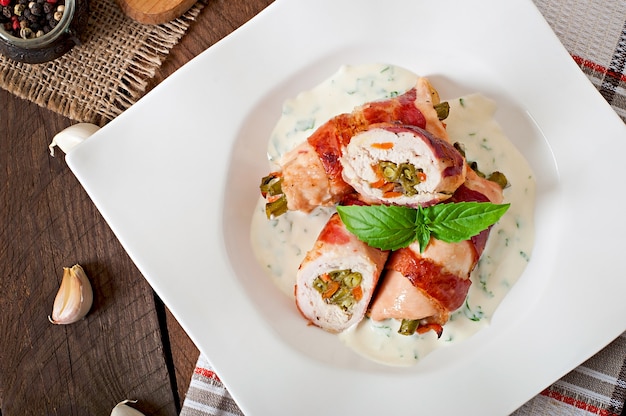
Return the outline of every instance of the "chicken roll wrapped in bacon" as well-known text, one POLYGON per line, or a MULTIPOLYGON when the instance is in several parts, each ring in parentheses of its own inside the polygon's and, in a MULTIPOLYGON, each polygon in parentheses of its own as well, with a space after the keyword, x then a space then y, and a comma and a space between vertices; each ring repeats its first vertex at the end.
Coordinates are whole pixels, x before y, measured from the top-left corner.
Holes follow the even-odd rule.
POLYGON ((444 324, 448 321, 449 313, 457 309, 462 305, 471 284, 469 274, 477 262, 471 242, 447 243, 432 238, 426 249, 422 254, 417 243, 393 252, 386 267, 386 271, 370 310, 370 318, 379 321, 391 318, 403 321, 401 331, 405 333, 433 329, 440 333, 444 324))
POLYGON ((302 315, 314 325, 333 333, 340 332, 362 320, 388 256, 388 252, 370 247, 359 240, 345 228, 338 214, 333 214, 321 232, 314 246, 307 254, 298 270, 295 289, 296 304, 302 315))
POLYGON ((372 124, 365 130, 355 135, 347 145, 341 158, 344 180, 366 201, 372 204, 389 204, 413 207, 433 205, 449 198, 465 180, 466 169, 464 157, 449 142, 435 137, 427 131, 417 127, 388 123, 372 124))
MULTIPOLYGON (((419 244, 415 243, 395 251, 390 256, 385 272, 369 310, 370 318, 377 321, 392 319, 403 320, 399 332, 407 335, 434 330, 441 336, 444 324, 448 321, 450 313, 462 306, 471 285, 470 274, 475 267, 486 245, 490 229, 486 229, 469 240, 453 243, 448 243, 432 238, 421 254, 419 244)), ((466 183, 460 186, 450 199, 451 202, 490 202, 498 204, 502 202, 502 188, 496 183, 478 176, 475 172, 468 168, 466 183)))
POLYGON ((354 135, 365 130, 372 124, 389 122, 418 127, 427 131, 443 140, 448 140, 447 133, 435 107, 440 105, 438 94, 426 78, 419 78, 415 87, 401 95, 389 99, 371 102, 357 108, 351 113, 338 115, 321 126, 304 142, 283 156, 280 162, 281 170, 270 174, 262 180, 261 189, 263 197, 267 199, 267 217, 280 215, 287 210, 311 211, 318 206, 332 206, 354 190, 343 178, 340 160, 344 150, 354 135))

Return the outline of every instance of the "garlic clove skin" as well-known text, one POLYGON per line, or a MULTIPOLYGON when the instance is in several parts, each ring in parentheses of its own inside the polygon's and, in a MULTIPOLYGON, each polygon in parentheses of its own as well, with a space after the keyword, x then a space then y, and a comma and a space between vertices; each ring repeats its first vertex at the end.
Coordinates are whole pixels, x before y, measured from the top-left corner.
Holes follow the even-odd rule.
POLYGON ((66 154, 74 147, 80 144, 100 129, 98 126, 90 123, 78 123, 68 127, 55 135, 49 146, 50 155, 54 157, 54 151, 56 145, 66 154))
POLYGON ((133 408, 125 404, 129 402, 134 403, 138 402, 135 400, 124 400, 116 405, 112 410, 111 416, 145 416, 144 414, 133 408))
POLYGON ((85 317, 91 308, 93 301, 93 293, 91 285, 87 276, 80 265, 76 264, 70 268, 64 267, 64 272, 60 287, 54 301, 52 315, 48 317, 51 323, 56 324, 68 324, 73 323, 85 317))

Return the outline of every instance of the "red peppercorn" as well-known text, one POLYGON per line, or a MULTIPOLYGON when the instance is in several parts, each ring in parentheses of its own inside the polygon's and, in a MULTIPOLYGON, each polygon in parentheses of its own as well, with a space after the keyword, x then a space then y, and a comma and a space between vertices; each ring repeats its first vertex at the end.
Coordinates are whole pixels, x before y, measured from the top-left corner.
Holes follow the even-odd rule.
POLYGON ((52 4, 56 4, 58 0, 45 0, 49 3, 52 4))
POLYGON ((0 0, 0 5, 4 7, 5 7, 9 6, 10 2, 10 0, 0 0))
POLYGON ((13 16, 12 21, 12 29, 16 31, 20 29, 20 23, 17 17, 15 16, 13 16))

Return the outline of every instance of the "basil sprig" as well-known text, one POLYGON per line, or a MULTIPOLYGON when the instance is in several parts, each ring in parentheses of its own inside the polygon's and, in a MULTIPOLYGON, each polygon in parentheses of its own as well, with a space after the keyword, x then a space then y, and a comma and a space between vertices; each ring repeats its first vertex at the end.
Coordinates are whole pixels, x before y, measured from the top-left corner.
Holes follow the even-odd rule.
POLYGON ((368 245, 384 250, 396 250, 407 246, 415 241, 419 242, 420 252, 424 251, 431 237, 445 242, 454 243, 469 239, 497 222, 508 209, 511 204, 495 204, 487 202, 459 202, 439 204, 424 208, 420 207, 416 209, 406 207, 378 205, 370 206, 338 206, 337 210, 347 229, 368 245))

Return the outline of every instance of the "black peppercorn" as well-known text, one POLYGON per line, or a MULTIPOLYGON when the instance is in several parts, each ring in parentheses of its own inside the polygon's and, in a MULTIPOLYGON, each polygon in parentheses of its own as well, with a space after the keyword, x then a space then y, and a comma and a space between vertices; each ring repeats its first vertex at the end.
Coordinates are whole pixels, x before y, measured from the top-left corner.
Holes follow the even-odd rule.
POLYGON ((43 12, 43 10, 41 5, 37 3, 32 3, 32 6, 29 7, 32 14, 36 16, 41 16, 43 12))
POLYGON ((0 24, 5 31, 13 36, 28 39, 47 33, 55 27, 60 21, 65 9, 65 0, 0 0, 1 9, 0 18, 0 24))

